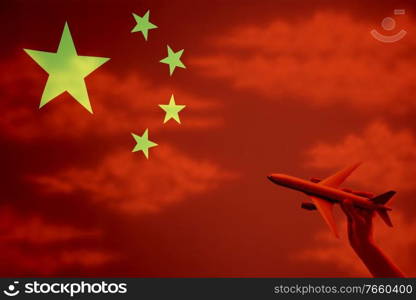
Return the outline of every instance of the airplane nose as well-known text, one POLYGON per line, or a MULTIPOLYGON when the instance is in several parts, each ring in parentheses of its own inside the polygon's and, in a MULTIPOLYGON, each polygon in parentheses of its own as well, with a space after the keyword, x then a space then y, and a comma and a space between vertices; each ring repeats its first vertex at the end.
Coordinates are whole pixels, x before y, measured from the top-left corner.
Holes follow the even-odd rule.
POLYGON ((266 177, 272 182, 279 185, 285 184, 287 180, 285 175, 281 174, 280 174, 274 173, 276 174, 271 174, 266 177))
POLYGON ((267 177, 271 182, 276 183, 275 179, 273 175, 268 175, 267 177))

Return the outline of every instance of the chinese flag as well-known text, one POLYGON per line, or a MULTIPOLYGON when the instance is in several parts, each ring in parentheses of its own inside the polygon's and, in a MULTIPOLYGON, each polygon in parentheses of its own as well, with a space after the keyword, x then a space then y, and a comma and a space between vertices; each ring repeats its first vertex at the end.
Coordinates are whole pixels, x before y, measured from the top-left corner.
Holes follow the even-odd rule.
POLYGON ((416 274, 416 224, 412 213, 415 209, 416 131, 415 115, 416 83, 416 33, 415 4, 411 1, 244 1, 135 1, 91 0, 85 1, 18 0, 1 2, 2 35, 0 94, 0 167, 0 276, 19 276, 246 277, 371 276, 351 250, 346 239, 345 215, 337 207, 335 218, 340 229, 341 240, 335 240, 318 214, 300 209, 305 196, 272 184, 266 177, 270 173, 284 173, 307 179, 314 177, 324 178, 357 161, 365 162, 344 184, 350 188, 378 193, 393 189, 398 191, 391 216, 395 226, 392 230, 377 221, 375 225, 377 240, 389 256, 408 274, 416 274))

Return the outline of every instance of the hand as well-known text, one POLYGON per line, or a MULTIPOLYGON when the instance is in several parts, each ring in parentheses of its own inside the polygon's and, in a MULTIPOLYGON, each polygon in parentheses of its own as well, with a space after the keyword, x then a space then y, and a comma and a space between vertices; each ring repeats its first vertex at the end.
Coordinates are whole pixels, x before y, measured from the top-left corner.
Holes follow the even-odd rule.
POLYGON ((359 255, 369 246, 373 245, 374 242, 373 237, 373 219, 375 214, 374 210, 369 210, 354 206, 351 200, 346 199, 341 204, 342 208, 347 217, 348 225, 348 233, 349 241, 351 246, 357 253, 359 255))
MULTIPOLYGON (((374 277, 388 277, 393 278, 400 277, 404 277, 404 275, 400 270, 384 253, 380 248, 375 245, 373 238, 373 220, 375 213, 375 211, 354 206, 350 199, 349 201, 348 199, 341 202, 341 206, 347 217, 348 223, 348 234, 350 245, 374 277)), ((353 192, 350 190, 343 190, 345 191, 369 198, 373 198, 373 195, 369 193, 359 192, 353 192)))

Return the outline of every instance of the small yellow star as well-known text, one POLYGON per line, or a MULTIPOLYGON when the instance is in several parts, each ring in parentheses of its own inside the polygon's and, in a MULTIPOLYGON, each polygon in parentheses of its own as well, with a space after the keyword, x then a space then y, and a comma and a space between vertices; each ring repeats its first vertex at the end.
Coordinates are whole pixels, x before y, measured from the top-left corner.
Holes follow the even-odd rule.
POLYGON ((133 33, 138 32, 142 32, 142 33, 144 37, 146 41, 148 37, 148 31, 152 29, 159 28, 154 24, 152 24, 149 20, 150 11, 148 10, 143 17, 141 17, 133 13, 133 16, 137 24, 135 26, 132 30, 131 32, 133 33))
POLYGON ((176 67, 185 68, 187 67, 182 63, 182 62, 180 59, 183 53, 184 49, 174 52, 168 45, 167 48, 168 52, 168 56, 160 61, 162 63, 168 64, 169 66, 170 77, 173 73, 176 67))
POLYGON ((132 151, 133 152, 142 151, 146 158, 148 159, 149 157, 148 149, 152 147, 159 145, 153 142, 148 139, 148 129, 146 129, 142 136, 139 136, 133 133, 131 133, 137 144, 136 145, 132 151))
POLYGON ((164 122, 165 124, 168 120, 172 119, 176 120, 180 125, 181 122, 179 116, 179 112, 187 106, 183 105, 176 105, 174 97, 174 95, 172 94, 168 105, 164 105, 160 104, 159 107, 160 107, 166 112, 164 122))

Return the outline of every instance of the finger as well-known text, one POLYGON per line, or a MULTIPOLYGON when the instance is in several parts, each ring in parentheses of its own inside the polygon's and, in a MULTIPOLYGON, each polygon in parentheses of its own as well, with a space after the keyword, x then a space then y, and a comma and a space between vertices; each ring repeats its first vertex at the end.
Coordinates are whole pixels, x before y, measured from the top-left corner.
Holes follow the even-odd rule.
POLYGON ((352 205, 352 204, 351 200, 345 199, 345 200, 341 202, 341 207, 343 211, 347 217, 348 223, 352 222, 353 218, 354 218, 353 213, 354 215, 354 208, 352 205))
POLYGON ((353 243, 354 237, 354 224, 351 217, 348 217, 349 221, 348 219, 347 225, 348 233, 348 237, 350 242, 353 243))
POLYGON ((363 226, 367 228, 371 228, 373 223, 373 220, 375 215, 375 211, 371 209, 365 209, 361 208, 360 211, 361 219, 358 221, 356 222, 360 225, 358 226, 363 226))
POLYGON ((355 206, 355 209, 358 214, 363 217, 365 217, 372 216, 374 213, 374 209, 371 209, 358 206, 355 206))
POLYGON ((352 246, 354 244, 355 230, 355 223, 353 219, 353 208, 351 200, 348 200, 348 199, 341 202, 341 207, 345 214, 347 218, 347 222, 348 238, 352 246))
POLYGON ((372 220, 375 214, 375 211, 373 210, 368 209, 364 209, 362 213, 362 215, 367 223, 373 222, 372 221, 372 220))
POLYGON ((347 199, 340 203, 340 205, 347 218, 349 224, 350 223, 352 222, 352 214, 350 204, 351 201, 347 199))
POLYGON ((341 190, 348 193, 352 193, 353 191, 351 189, 347 188, 342 188, 341 190))
POLYGON ((360 222, 364 222, 364 220, 359 211, 357 210, 360 208, 356 208, 353 204, 351 200, 347 199, 345 199, 342 203, 342 207, 345 213, 354 221, 360 222))

